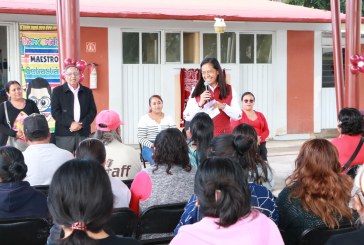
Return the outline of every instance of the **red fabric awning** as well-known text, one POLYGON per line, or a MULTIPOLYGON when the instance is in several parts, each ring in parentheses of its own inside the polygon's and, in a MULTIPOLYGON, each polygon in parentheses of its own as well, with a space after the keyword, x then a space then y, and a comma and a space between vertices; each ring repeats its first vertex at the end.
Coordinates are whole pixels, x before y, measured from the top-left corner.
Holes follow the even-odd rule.
MULTIPOLYGON (((214 17, 220 17, 225 19, 225 21, 244 21, 267 22, 290 22, 313 23, 331 23, 331 12, 327 11, 291 5, 265 0, 229 0, 225 1, 217 0, 201 0, 197 1, 193 0, 178 1, 164 0, 136 0, 132 1, 128 0, 80 0, 80 12, 81 17, 129 18, 146 19, 163 19, 186 20, 213 20, 214 17)), ((0 13, 22 14, 43 15, 55 15, 56 11, 56 0, 0 0, 0 13)), ((341 18, 344 19, 344 14, 341 18)))

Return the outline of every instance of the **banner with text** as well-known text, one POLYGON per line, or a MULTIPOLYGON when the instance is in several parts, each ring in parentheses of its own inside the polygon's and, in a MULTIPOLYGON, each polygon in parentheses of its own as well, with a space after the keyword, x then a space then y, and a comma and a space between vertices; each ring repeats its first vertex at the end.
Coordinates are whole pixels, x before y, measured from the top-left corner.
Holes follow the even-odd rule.
POLYGON ((37 103, 38 108, 42 114, 44 114, 48 120, 51 132, 54 132, 54 121, 50 114, 50 100, 51 88, 60 85, 59 53, 58 48, 57 26, 51 25, 22 25, 20 27, 20 47, 21 61, 22 81, 22 85, 27 88, 27 98, 31 99, 37 103))

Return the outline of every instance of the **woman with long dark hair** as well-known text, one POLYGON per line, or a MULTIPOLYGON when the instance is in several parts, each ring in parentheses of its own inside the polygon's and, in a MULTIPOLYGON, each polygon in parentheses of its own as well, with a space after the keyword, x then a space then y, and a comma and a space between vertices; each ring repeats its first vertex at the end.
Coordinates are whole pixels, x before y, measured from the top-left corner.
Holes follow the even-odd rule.
POLYGON ((214 137, 220 134, 231 133, 232 129, 230 123, 230 118, 234 120, 238 120, 241 118, 241 114, 236 93, 232 86, 227 83, 219 62, 216 58, 206 58, 201 62, 200 69, 200 77, 198 82, 191 94, 186 107, 183 113, 185 121, 191 121, 195 114, 206 108, 204 108, 205 104, 209 102, 213 102, 212 107, 219 110, 219 114, 213 117, 214 127, 214 137))
MULTIPOLYGON (((242 136, 241 140, 235 142, 238 150, 239 148, 238 144, 240 144, 245 141, 247 142, 251 142, 250 146, 248 150, 242 154, 240 154, 242 158, 244 158, 243 162, 248 166, 244 167, 249 170, 250 175, 249 180, 254 182, 258 184, 262 184, 271 191, 274 185, 274 180, 272 170, 267 162, 263 159, 259 153, 258 138, 256 131, 252 126, 248 124, 243 123, 235 127, 233 131, 233 135, 238 136, 242 136)), ((215 147, 218 149, 221 147, 215 147)), ((240 139, 239 137, 235 139, 240 139)))
POLYGON ((157 136, 155 142, 155 167, 146 169, 137 174, 131 186, 131 191, 132 195, 130 207, 132 209, 138 214, 147 208, 154 205, 171 203, 186 202, 193 192, 193 182, 196 169, 191 167, 189 160, 187 143, 181 132, 175 128, 169 128, 160 132, 157 136))
POLYGON ((286 180, 287 185, 280 193, 277 200, 280 218, 279 225, 280 229, 284 230, 286 244, 296 244, 298 238, 304 230, 324 225, 330 228, 334 228, 339 226, 344 222, 353 222, 352 210, 348 206, 351 196, 351 191, 353 183, 350 177, 341 173, 341 167, 338 158, 338 153, 334 145, 325 139, 314 139, 308 141, 303 144, 296 160, 296 167, 294 171, 286 180))
POLYGON ((241 96, 242 110, 242 116, 240 120, 236 121, 231 121, 232 128, 234 128, 240 124, 245 123, 251 125, 255 129, 258 136, 259 153, 264 160, 267 161, 267 155, 266 140, 269 135, 269 130, 267 121, 263 113, 254 110, 255 96, 250 92, 246 92, 241 96))
POLYGON ((49 189, 48 206, 54 222, 62 226, 65 236, 59 240, 59 244, 86 244, 90 245, 95 244, 139 244, 136 240, 129 238, 122 238, 107 234, 103 229, 112 212, 114 199, 109 178, 101 164, 93 160, 82 160, 74 159, 65 163, 55 172, 49 189))
POLYGON ((185 244, 242 244, 243 241, 249 244, 255 245, 274 244, 283 244, 283 240, 277 227, 274 222, 256 210, 251 210, 251 196, 247 180, 247 175, 241 167, 228 158, 213 157, 204 161, 199 167, 195 179, 194 190, 198 199, 197 204, 204 218, 200 221, 194 224, 181 227, 179 232, 170 244, 174 245, 185 244), (260 234, 264 231, 264 235, 260 234))
MULTIPOLYGON (((229 134, 223 134, 212 139, 207 155, 208 158, 215 157, 227 157, 233 160, 235 164, 236 164, 247 172, 248 176, 248 184, 251 194, 251 203, 253 207, 264 214, 276 223, 278 223, 278 211, 275 202, 275 198, 269 189, 257 183, 252 171, 251 166, 258 168, 254 165, 249 165, 245 156, 251 147, 254 141, 240 135, 236 136, 229 134)), ((202 215, 197 206, 196 207, 197 199, 195 194, 191 196, 191 197, 185 207, 185 211, 182 215, 179 223, 173 232, 177 234, 180 227, 187 224, 192 224, 197 222, 201 219, 202 215)), ((265 183, 270 186, 269 181, 265 183)))
POLYGON ((208 114, 201 112, 202 113, 197 113, 190 123, 189 128, 189 132, 191 136, 189 140, 189 152, 190 162, 193 167, 198 167, 198 165, 206 159, 206 154, 209 147, 210 142, 213 137, 213 132, 214 128, 212 119, 210 118, 208 114))

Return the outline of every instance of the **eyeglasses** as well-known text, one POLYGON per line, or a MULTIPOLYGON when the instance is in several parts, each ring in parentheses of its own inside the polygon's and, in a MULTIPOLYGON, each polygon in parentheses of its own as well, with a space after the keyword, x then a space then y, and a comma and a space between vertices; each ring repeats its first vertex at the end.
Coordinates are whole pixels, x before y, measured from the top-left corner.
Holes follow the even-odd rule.
POLYGON ((78 76, 79 74, 79 72, 74 72, 70 73, 66 73, 67 76, 73 76, 71 75, 78 76))
POLYGON ((209 70, 207 71, 203 71, 202 74, 204 77, 206 74, 211 75, 216 71, 214 70, 209 70))
POLYGON ((253 103, 255 101, 252 99, 249 100, 247 99, 242 100, 246 103, 251 102, 249 103, 253 103))

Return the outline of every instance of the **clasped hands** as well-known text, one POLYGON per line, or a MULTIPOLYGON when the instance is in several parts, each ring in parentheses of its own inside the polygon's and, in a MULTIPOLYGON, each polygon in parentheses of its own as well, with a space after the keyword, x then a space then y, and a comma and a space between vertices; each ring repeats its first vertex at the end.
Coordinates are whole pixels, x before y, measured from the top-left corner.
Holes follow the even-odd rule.
MULTIPOLYGON (((202 108, 204 104, 210 100, 211 96, 209 91, 207 90, 205 90, 200 96, 200 101, 198 102, 198 106, 202 108)), ((212 107, 212 109, 219 108, 217 109, 224 110, 226 105, 225 103, 222 103, 216 100, 216 102, 212 107)))
POLYGON ((71 132, 75 132, 80 130, 81 128, 82 130, 82 123, 78 122, 72 122, 69 129, 71 132))

